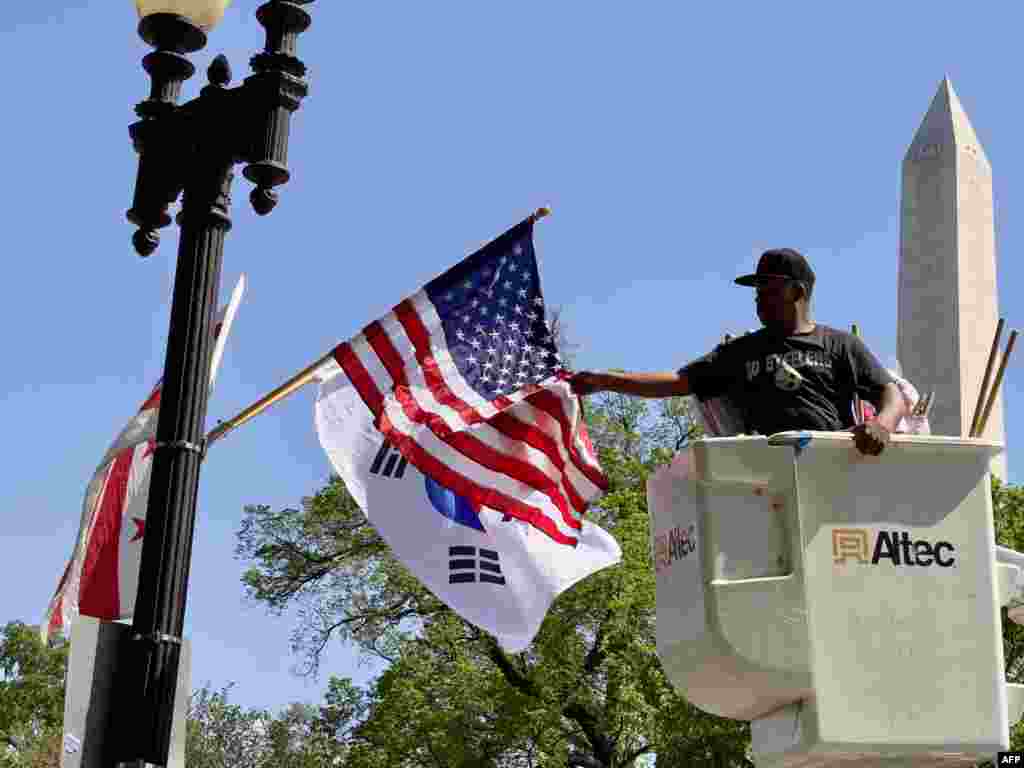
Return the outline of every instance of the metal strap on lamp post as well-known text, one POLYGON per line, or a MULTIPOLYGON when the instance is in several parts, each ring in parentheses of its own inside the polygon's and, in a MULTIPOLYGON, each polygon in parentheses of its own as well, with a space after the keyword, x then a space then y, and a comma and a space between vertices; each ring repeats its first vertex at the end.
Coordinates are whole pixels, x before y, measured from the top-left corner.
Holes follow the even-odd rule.
POLYGON ((202 456, 205 450, 203 445, 194 443, 184 440, 177 440, 179 441, 163 442, 157 441, 154 445, 154 449, 169 448, 190 451, 198 455, 202 456))

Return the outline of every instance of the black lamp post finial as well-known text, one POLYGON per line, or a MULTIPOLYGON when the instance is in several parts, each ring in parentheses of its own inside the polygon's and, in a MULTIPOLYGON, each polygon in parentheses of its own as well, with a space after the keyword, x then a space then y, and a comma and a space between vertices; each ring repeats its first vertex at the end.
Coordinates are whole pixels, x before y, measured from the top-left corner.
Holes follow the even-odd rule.
POLYGON ((141 121, 130 126, 130 135, 139 157, 139 166, 133 203, 126 217, 139 228, 131 240, 137 253, 144 258, 153 253, 159 242, 158 230, 172 223, 167 206, 177 198, 179 192, 171 167, 176 160, 161 149, 168 143, 165 136, 169 123, 168 119, 177 109, 183 82, 194 74, 195 68, 186 54, 200 50, 206 43, 206 33, 186 17, 168 13, 156 13, 144 17, 137 28, 141 38, 156 49, 142 58, 143 67, 152 80, 149 98, 137 105, 135 110, 141 121))
POLYGON ((232 78, 232 73, 228 59, 224 54, 218 54, 211 63, 207 71, 208 80, 212 85, 220 87, 226 87, 230 82, 232 78))

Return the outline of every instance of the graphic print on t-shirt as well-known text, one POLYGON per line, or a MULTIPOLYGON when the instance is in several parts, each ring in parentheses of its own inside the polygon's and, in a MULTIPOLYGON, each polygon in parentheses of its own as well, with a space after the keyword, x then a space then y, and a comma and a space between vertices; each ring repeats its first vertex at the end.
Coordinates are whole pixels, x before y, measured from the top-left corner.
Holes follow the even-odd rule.
MULTIPOLYGON (((791 350, 783 354, 770 354, 763 357, 759 356, 745 361, 746 378, 749 383, 764 370, 769 373, 775 372, 778 381, 778 371, 784 364, 794 371, 800 368, 817 368, 831 371, 833 366, 832 358, 823 350, 791 350)), ((787 389, 783 385, 779 388, 787 389)))
POLYGON ((775 384, 778 388, 788 392, 793 392, 800 388, 804 380, 800 373, 783 359, 775 372, 775 384))

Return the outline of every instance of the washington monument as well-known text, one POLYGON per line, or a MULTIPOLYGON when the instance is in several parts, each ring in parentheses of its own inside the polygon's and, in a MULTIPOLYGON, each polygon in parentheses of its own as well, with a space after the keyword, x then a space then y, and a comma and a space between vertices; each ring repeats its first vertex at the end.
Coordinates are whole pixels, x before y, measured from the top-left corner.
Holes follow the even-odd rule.
MULTIPOLYGON (((898 357, 905 376, 924 394, 933 390, 937 393, 930 420, 933 435, 967 436, 999 313, 998 304, 991 165, 948 78, 943 80, 904 158, 902 169, 901 234, 898 287, 898 357)), ((1004 442, 1004 420, 1001 394, 994 404, 983 438, 1004 442)), ((1006 456, 1000 456, 992 464, 992 473, 1005 480, 1006 456)))

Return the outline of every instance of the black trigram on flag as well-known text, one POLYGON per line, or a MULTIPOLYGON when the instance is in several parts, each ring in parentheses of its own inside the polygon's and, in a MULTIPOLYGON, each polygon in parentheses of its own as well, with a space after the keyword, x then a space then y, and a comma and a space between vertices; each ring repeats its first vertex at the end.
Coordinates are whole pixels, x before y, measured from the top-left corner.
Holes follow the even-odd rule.
POLYGON ((507 582, 501 573, 498 553, 492 550, 470 546, 450 546, 449 551, 449 584, 482 582, 503 585, 507 582))
POLYGON ((403 476, 408 462, 404 457, 385 440, 382 444, 373 461, 369 470, 371 474, 399 479, 403 476))

